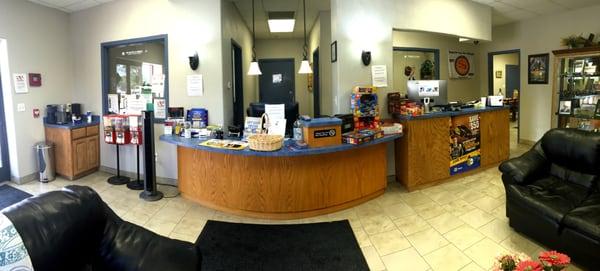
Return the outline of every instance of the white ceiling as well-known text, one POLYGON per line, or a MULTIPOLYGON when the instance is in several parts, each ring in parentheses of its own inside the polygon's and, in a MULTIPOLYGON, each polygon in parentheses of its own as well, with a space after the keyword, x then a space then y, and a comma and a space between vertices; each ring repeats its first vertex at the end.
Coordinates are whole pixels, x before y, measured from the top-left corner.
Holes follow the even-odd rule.
MULTIPOLYGON (((256 39, 285 38, 303 38, 303 19, 302 0, 255 0, 256 39), (288 33, 270 33, 267 22, 267 11, 294 11, 296 20, 294 28, 294 32, 288 33)), ((330 10, 330 0, 306 0, 306 20, 307 36, 310 31, 320 11, 325 11, 330 10)), ((252 30, 252 0, 230 0, 237 8, 250 30, 252 30)))
POLYGON ((89 8, 105 3, 113 1, 114 0, 29 0, 29 1, 46 6, 64 11, 69 13, 89 8))
POLYGON ((533 18, 537 16, 557 13, 580 8, 583 8, 596 5, 600 5, 600 0, 472 0, 492 7, 492 24, 496 26, 529 19, 533 18))

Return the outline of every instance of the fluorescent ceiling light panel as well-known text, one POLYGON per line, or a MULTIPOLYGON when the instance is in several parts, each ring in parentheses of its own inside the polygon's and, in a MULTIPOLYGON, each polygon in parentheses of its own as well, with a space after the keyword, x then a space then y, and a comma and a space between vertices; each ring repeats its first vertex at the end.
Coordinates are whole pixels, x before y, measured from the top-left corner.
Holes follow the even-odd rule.
POLYGON ((294 12, 268 12, 268 18, 269 16, 268 23, 270 32, 274 33, 283 32, 293 32, 295 23, 294 12))

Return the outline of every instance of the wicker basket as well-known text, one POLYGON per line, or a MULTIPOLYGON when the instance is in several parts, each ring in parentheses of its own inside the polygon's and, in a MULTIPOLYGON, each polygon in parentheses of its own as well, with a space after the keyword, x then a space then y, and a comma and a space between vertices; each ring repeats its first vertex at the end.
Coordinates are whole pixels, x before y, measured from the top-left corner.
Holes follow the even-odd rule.
POLYGON ((268 124, 269 120, 267 114, 262 114, 259 126, 259 134, 252 135, 248 137, 249 148, 256 151, 275 151, 281 149, 283 145, 284 137, 280 135, 268 135, 267 130, 263 128, 264 124, 268 124))

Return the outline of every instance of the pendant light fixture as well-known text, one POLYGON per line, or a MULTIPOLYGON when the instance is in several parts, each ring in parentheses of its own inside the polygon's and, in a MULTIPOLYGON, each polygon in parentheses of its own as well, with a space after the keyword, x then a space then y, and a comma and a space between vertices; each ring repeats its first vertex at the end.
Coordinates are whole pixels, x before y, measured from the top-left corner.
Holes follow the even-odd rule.
POLYGON ((260 68, 256 59, 255 42, 255 12, 254 8, 255 4, 254 5, 254 0, 252 0, 252 33, 253 37, 252 44, 252 61, 250 64, 250 66, 247 74, 252 76, 255 75, 262 75, 260 68))
POLYGON ((307 57, 308 51, 306 29, 306 11, 305 0, 303 0, 303 13, 304 19, 303 17, 304 31, 304 40, 303 55, 303 59, 301 63, 300 68, 298 72, 300 74, 309 74, 313 73, 313 72, 309 64, 307 57))

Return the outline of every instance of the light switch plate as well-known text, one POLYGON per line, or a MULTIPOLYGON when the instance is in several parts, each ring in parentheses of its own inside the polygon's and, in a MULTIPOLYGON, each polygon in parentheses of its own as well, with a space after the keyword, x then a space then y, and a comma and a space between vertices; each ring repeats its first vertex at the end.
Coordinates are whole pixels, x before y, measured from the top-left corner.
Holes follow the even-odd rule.
POLYGON ((25 104, 23 103, 18 103, 17 106, 17 111, 20 112, 24 112, 25 110, 25 104))

